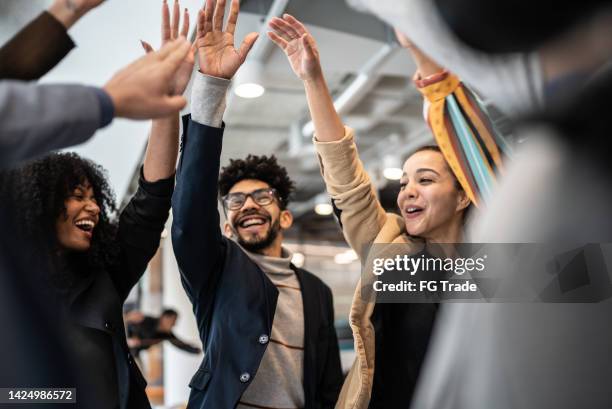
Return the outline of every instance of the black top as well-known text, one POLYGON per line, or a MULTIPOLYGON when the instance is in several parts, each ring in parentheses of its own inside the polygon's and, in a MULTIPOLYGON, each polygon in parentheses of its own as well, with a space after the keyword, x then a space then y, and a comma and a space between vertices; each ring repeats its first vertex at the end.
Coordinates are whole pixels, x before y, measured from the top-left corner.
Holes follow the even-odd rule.
POLYGON ((77 368, 77 401, 87 402, 87 408, 151 408, 144 391, 146 384, 128 349, 122 315, 122 306, 132 287, 138 282, 158 247, 161 234, 169 211, 174 182, 173 177, 152 183, 146 182, 141 174, 138 190, 121 214, 116 239, 119 249, 117 262, 100 271, 89 271, 85 272, 71 271, 72 280, 68 288, 56 289, 61 294, 67 317, 64 331, 71 357, 77 368))
POLYGON ((427 304, 405 303, 384 304, 376 303, 371 320, 375 329, 375 367, 372 394, 369 409, 382 409, 409 408, 430 339, 437 310, 439 304, 427 304))

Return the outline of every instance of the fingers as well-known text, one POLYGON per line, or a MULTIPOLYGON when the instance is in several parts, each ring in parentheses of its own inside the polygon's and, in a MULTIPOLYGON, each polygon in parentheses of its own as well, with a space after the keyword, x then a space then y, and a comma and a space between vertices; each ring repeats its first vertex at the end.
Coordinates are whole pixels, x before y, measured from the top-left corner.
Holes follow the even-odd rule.
POLYGON ((172 20, 171 33, 172 31, 172 39, 173 39, 177 38, 179 34, 180 12, 180 5, 178 1, 179 0, 175 0, 173 5, 172 20))
POLYGON ((166 0, 164 0, 162 6, 162 25, 161 29, 162 35, 162 44, 171 39, 170 13, 168 5, 166 0))
POLYGON ((202 36, 211 31, 212 31, 213 27, 213 18, 215 6, 215 0, 206 0, 206 3, 204 11, 204 19, 203 30, 202 36))
POLYGON ((278 18, 274 18, 274 23, 279 27, 293 39, 297 39, 301 37, 301 36, 294 27, 286 21, 282 19, 278 18))
POLYGON ((246 36, 243 42, 240 47, 239 51, 239 55, 242 62, 244 62, 249 52, 260 34, 253 32, 246 36))
POLYGON ((179 39, 175 41, 178 45, 169 53, 165 56, 164 61, 165 67, 172 76, 176 72, 183 61, 187 55, 191 48, 191 44, 183 38, 179 38, 179 39))
POLYGON ((222 31, 223 22, 225 9, 226 0, 217 0, 212 21, 213 31, 222 31))
POLYGON ((235 31, 238 16, 239 12, 239 0, 232 0, 230 9, 230 13, 228 18, 226 30, 229 33, 233 35, 235 31))
POLYGON ((187 46, 187 51, 189 48, 189 43, 184 38, 180 38, 171 41, 166 44, 158 51, 155 54, 159 59, 164 60, 172 54, 176 52, 184 46, 187 46))
POLYGON ((269 27, 273 29, 278 36, 282 37, 285 41, 289 42, 301 36, 292 36, 286 29, 287 24, 282 21, 284 20, 274 17, 269 23, 269 27))
POLYGON ((285 21, 290 24, 290 26, 300 35, 298 36, 302 36, 308 32, 303 24, 299 21, 289 14, 284 14, 283 17, 284 21, 285 21))
POLYGON ((190 24, 190 20, 189 13, 187 8, 184 9, 183 18, 183 23, 181 32, 181 36, 187 37, 188 36, 190 24))
POLYGON ((273 32, 267 32, 267 34, 271 41, 273 42, 283 50, 285 50, 288 45, 287 41, 282 38, 272 31, 273 32))
POLYGON ((148 43, 142 40, 140 40, 141 44, 143 48, 147 54, 153 52, 154 50, 152 46, 148 43))
POLYGON ((174 96, 166 96, 161 100, 162 105, 159 109, 167 113, 171 113, 179 111, 186 106, 186 98, 181 95, 174 96))

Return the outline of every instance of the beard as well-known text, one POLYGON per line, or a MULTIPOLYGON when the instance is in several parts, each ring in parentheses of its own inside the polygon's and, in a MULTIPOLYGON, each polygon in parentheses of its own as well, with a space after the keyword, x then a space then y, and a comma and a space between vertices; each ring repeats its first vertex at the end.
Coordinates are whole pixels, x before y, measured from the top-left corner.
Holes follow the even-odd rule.
MULTIPOLYGON (((259 212, 252 214, 256 214, 265 217, 269 220, 269 227, 263 237, 246 237, 240 234, 238 229, 234 227, 232 228, 236 235, 238 243, 245 249, 253 253, 257 253, 271 245, 276 239, 280 231, 280 220, 279 218, 272 222, 270 214, 263 214, 259 212)), ((244 216, 243 213, 240 217, 244 216)))

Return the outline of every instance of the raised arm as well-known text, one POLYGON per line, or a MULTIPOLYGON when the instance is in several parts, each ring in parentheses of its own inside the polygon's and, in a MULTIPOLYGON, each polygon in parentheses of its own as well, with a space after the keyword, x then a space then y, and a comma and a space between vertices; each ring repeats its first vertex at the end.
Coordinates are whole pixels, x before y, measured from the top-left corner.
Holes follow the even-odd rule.
POLYGON ((472 202, 477 206, 491 197, 495 187, 496 175, 503 169, 502 152, 510 155, 510 149, 503 136, 498 133, 489 118, 488 113, 475 94, 454 75, 442 67, 421 50, 404 34, 396 30, 397 41, 409 52, 417 67, 413 79, 418 90, 422 93, 425 103, 425 119, 449 166, 472 202))
MULTIPOLYGON (((138 190, 122 214, 119 226, 119 237, 122 254, 122 266, 115 281, 122 290, 128 292, 144 273, 146 266, 155 253, 159 245, 160 236, 168 216, 174 185, 174 177, 178 152, 178 138, 179 134, 178 123, 179 117, 178 112, 153 120, 138 190)), ((181 95, 187 86, 194 66, 194 50, 192 46, 190 51, 184 56, 174 80, 163 83, 170 95, 181 95)), ((174 5, 172 24, 170 22, 170 12, 167 4, 164 0, 162 7, 162 47, 179 38, 180 6, 177 0, 174 5)), ((180 35, 184 37, 189 31, 189 15, 185 9, 182 29, 180 35)), ((142 43, 148 53, 152 52, 151 45, 142 43)))
POLYGON ((270 23, 270 27, 273 31, 268 33, 270 39, 284 51, 295 74, 303 81, 315 130, 314 142, 318 153, 322 174, 347 241, 358 254, 363 255, 363 250, 371 244, 387 219, 385 212, 379 202, 374 188, 358 156, 352 130, 344 126, 336 111, 322 71, 316 43, 304 25, 286 13, 282 18, 274 18, 270 23))
POLYGON ((231 79, 244 61, 257 37, 256 33, 248 34, 239 49, 234 48, 234 35, 239 9, 239 0, 233 0, 225 31, 223 27, 225 0, 214 1, 208 0, 204 9, 199 11, 196 41, 200 70, 195 75, 192 89, 191 116, 183 119, 184 128, 181 157, 177 173, 177 182, 172 204, 173 214, 172 237, 173 247, 187 293, 193 299, 213 290, 214 272, 219 269, 217 264, 222 257, 222 238, 218 208, 218 180, 223 132, 222 119, 225 107, 225 95, 231 79))
POLYGON ((189 50, 189 45, 183 40, 177 40, 168 44, 158 52, 150 54, 137 60, 120 71, 102 89, 75 85, 43 85, 29 84, 17 81, 1 81, 0 86, 0 168, 8 167, 51 150, 63 148, 83 142, 90 138, 96 130, 109 124, 114 117, 142 119, 166 116, 173 112, 178 112, 187 102, 182 96, 172 96, 168 94, 167 83, 174 79, 179 66, 189 50))
POLYGON ((94 8, 101 4, 103 0, 55 0, 46 12, 42 13, 11 38, 0 50, 0 79, 37 80, 58 64, 70 51, 74 47, 74 43, 66 31, 81 17, 94 8))

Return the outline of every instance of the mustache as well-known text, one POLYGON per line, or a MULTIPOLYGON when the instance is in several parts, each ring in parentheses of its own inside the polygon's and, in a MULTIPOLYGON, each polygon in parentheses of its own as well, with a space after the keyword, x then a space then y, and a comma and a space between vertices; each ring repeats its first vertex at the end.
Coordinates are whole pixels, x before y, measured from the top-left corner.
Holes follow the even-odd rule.
POLYGON ((269 213, 262 209, 261 211, 254 209, 250 210, 248 210, 244 212, 242 212, 236 215, 232 221, 233 224, 235 225, 244 217, 256 215, 264 218, 271 222, 272 217, 269 213))

